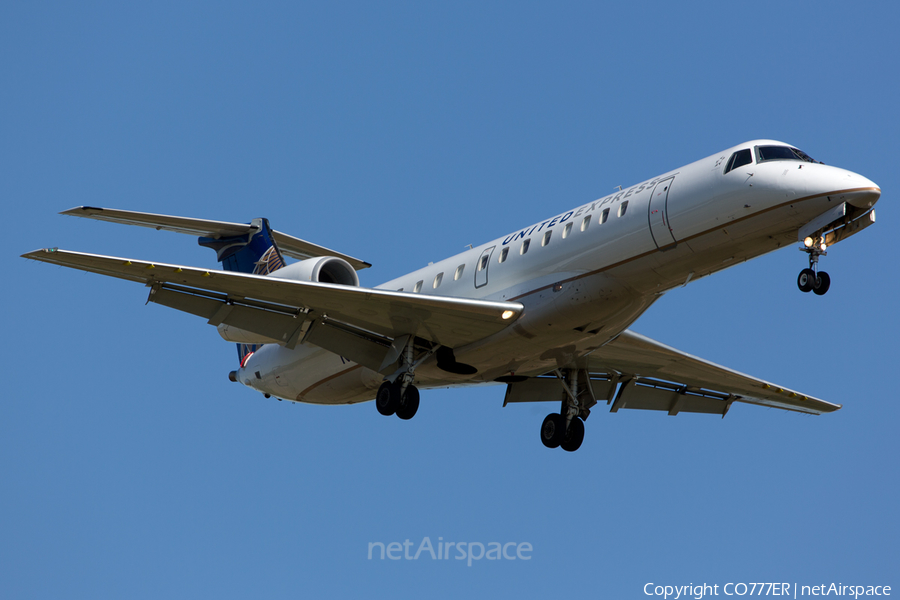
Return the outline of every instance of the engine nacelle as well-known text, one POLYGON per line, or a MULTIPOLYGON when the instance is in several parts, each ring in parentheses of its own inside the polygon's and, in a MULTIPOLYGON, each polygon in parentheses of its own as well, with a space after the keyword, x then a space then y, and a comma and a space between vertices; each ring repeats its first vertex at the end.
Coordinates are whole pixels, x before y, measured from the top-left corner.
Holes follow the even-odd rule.
POLYGON ((323 256, 308 259, 289 265, 270 273, 268 277, 272 277, 302 281, 309 281, 321 283, 329 283, 359 287, 359 280, 356 271, 347 261, 336 257, 323 256))
MULTIPOLYGON (((310 281, 320 283, 329 283, 359 287, 359 281, 356 271, 347 261, 336 257, 323 256, 308 259, 289 265, 272 272, 267 276, 299 281, 310 281)), ((245 344, 260 344, 283 343, 285 340, 279 340, 222 323, 217 328, 222 338, 228 341, 245 344)))

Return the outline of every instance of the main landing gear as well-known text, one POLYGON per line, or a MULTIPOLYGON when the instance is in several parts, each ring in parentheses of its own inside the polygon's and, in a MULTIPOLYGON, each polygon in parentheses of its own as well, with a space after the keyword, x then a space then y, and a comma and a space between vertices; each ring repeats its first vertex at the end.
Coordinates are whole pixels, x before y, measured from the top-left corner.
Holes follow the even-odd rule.
POLYGON ((585 430, 584 422, 579 417, 575 417, 566 425, 566 417, 558 413, 550 413, 544 420, 541 427, 541 440, 545 447, 553 449, 559 447, 568 452, 573 452, 580 448, 584 438, 585 430))
POLYGON ((584 421, 590 413, 590 408, 596 403, 587 372, 568 370, 564 374, 556 369, 557 377, 562 385, 564 392, 560 412, 547 415, 541 426, 541 440, 545 447, 553 449, 559 447, 568 452, 573 452, 579 449, 582 444, 585 433, 584 421), (581 390, 579 390, 579 382, 581 378, 581 390))
POLYGON ((822 237, 813 238, 808 236, 804 241, 804 246, 801 250, 807 252, 809 259, 809 268, 803 269, 800 273, 797 280, 798 288, 805 293, 812 291, 817 295, 823 295, 828 291, 831 282, 830 277, 826 272, 817 270, 819 256, 825 256, 827 247, 822 237))
POLYGON ((401 419, 409 420, 416 414, 419 404, 419 391, 414 385, 407 385, 405 391, 399 379, 394 382, 385 381, 380 386, 375 399, 376 408, 380 414, 387 416, 395 414, 401 419))
POLYGON ((395 352, 388 360, 398 359, 399 367, 391 376, 386 377, 376 393, 375 404, 378 412, 383 415, 388 416, 396 414, 401 420, 408 420, 414 417, 419 407, 419 391, 413 383, 415 370, 420 364, 439 350, 442 346, 436 346, 422 353, 417 358, 413 336, 406 336, 395 340, 393 347, 395 352))

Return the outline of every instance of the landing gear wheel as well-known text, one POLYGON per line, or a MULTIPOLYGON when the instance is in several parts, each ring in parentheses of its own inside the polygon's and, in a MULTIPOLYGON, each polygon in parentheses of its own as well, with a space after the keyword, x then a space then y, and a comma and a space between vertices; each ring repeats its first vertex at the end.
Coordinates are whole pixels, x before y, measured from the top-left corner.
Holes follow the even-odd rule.
POLYGON ((559 447, 565 436, 565 418, 560 414, 556 413, 552 413, 546 416, 541 427, 541 442, 548 448, 555 448, 559 447))
POLYGON ((407 420, 411 419, 416 413, 419 406, 419 391, 415 386, 409 385, 406 390, 396 409, 396 414, 400 419, 407 420))
POLYGON ((817 278, 815 280, 813 287, 813 292, 817 295, 824 295, 828 290, 830 286, 830 276, 825 272, 820 271, 817 278))
POLYGON ((379 413, 385 416, 393 415, 397 410, 400 404, 400 384, 385 381, 379 388, 375 400, 376 407, 379 413))
POLYGON ((798 277, 797 284, 801 292, 807 293, 813 290, 817 278, 815 272, 811 269, 808 268, 801 271, 798 277))
POLYGON ((579 449, 583 441, 585 432, 584 422, 580 418, 576 417, 571 421, 560 446, 564 450, 568 452, 573 452, 579 449))

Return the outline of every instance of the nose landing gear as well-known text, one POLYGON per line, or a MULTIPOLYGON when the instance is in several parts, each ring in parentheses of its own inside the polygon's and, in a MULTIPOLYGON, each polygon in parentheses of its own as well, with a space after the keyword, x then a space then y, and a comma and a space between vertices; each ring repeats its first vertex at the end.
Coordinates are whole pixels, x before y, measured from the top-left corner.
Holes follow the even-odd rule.
POLYGON ((800 249, 809 255, 809 268, 803 269, 798 276, 797 283, 799 290, 805 293, 812 291, 817 295, 824 295, 830 287, 830 277, 826 272, 817 270, 819 256, 825 256, 827 247, 822 237, 815 239, 808 237, 804 240, 804 247, 800 249))

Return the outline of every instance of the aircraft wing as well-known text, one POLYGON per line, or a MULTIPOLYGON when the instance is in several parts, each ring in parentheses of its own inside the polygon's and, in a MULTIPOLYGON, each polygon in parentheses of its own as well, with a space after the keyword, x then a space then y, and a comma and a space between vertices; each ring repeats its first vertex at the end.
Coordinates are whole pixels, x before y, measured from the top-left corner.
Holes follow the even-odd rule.
POLYGON ((812 414, 820 414, 838 410, 841 406, 750 376, 685 353, 639 334, 626 330, 611 342, 582 359, 586 363, 581 367, 593 372, 611 373, 608 381, 623 383, 613 399, 614 386, 606 385, 612 412, 625 408, 665 410, 672 414, 680 412, 704 412, 724 415, 732 402, 736 401, 812 414))
MULTIPOLYGON (((242 235, 256 231, 252 224, 227 222, 105 208, 81 206, 64 211, 60 214, 129 225, 133 225, 186 234, 216 238, 223 236, 235 236, 242 235)), ((277 231, 271 231, 272 237, 283 254, 300 260, 321 256, 332 256, 344 259, 356 270, 368 268, 372 265, 361 260, 277 231)))
POLYGON ((151 287, 149 300, 206 318, 213 326, 223 324, 265 336, 270 340, 291 347, 304 339, 376 370, 384 366, 382 362, 394 339, 408 334, 451 348, 476 341, 504 329, 516 320, 524 309, 523 304, 428 295, 276 278, 250 274, 198 268, 54 249, 38 249, 22 257, 142 283, 151 287))

